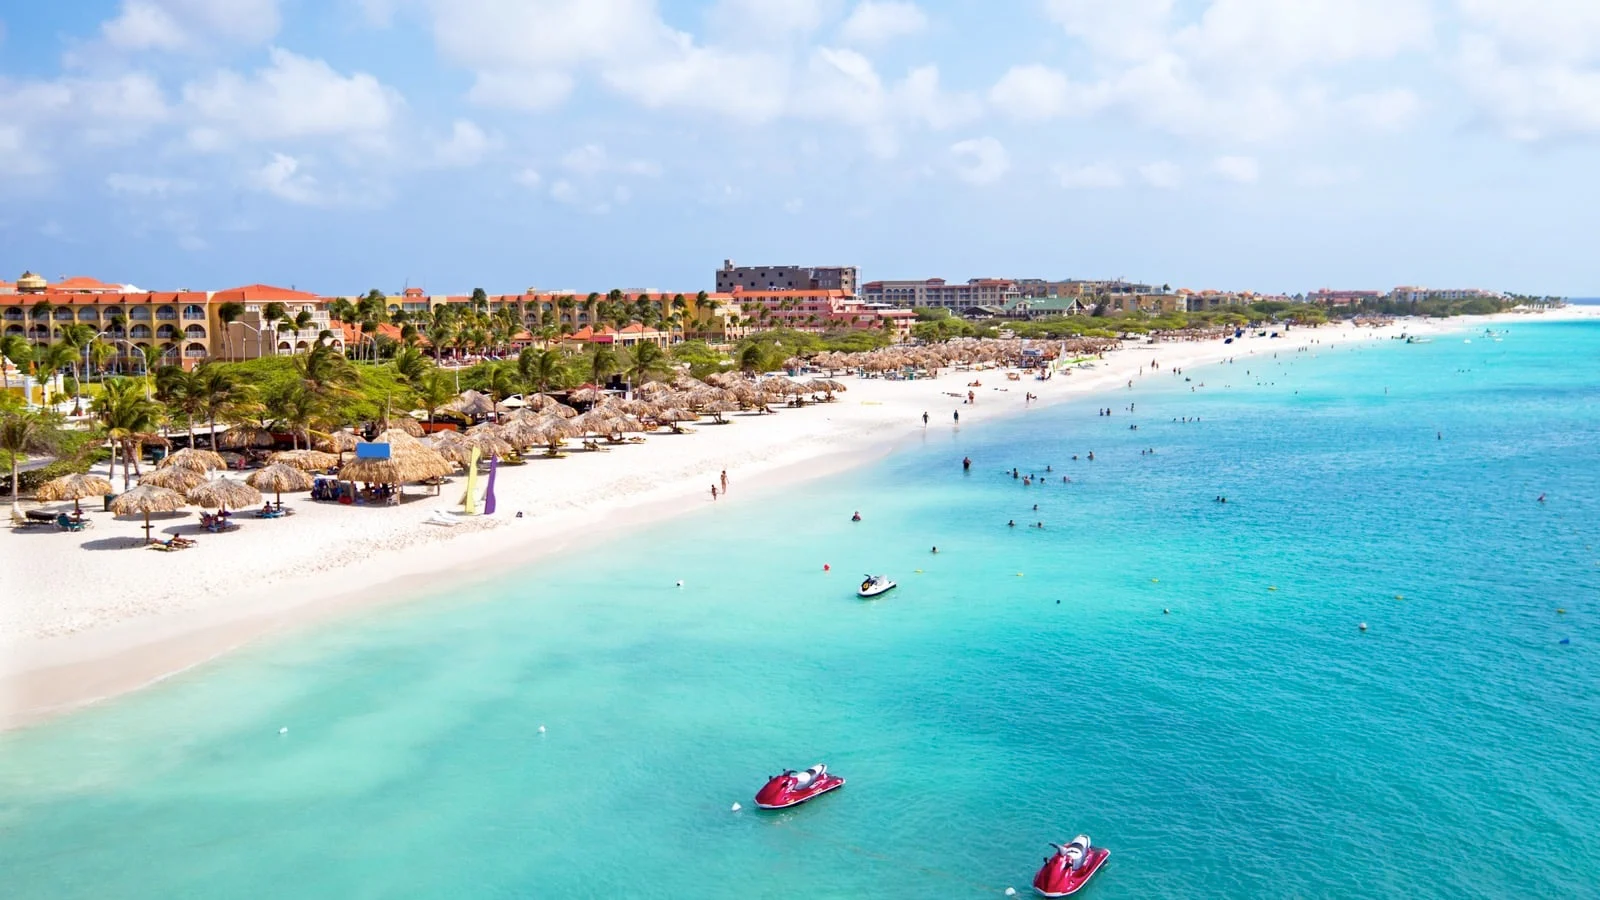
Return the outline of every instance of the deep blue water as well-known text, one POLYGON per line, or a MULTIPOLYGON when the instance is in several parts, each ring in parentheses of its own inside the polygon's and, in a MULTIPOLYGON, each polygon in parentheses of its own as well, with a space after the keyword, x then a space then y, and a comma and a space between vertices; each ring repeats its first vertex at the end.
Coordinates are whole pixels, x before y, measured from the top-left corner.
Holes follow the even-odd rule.
POLYGON ((1600 897, 1599 696, 1600 325, 1514 323, 1499 343, 1479 333, 1410 345, 1254 357, 962 432, 945 425, 886 461, 819 484, 744 496, 646 532, 589 548, 492 584, 441 585, 442 596, 259 646, 127 699, 0 740, 0 894, 10 897, 978 897, 1026 887, 1049 842, 1086 830, 1113 855, 1081 897, 1600 897), (822 760, 850 780, 843 790, 784 815, 755 814, 749 797, 769 773, 822 760), (888 571, 902 587, 873 604, 851 596, 861 571, 888 571), (1002 470, 1044 473, 1048 483, 1025 487, 1002 470))

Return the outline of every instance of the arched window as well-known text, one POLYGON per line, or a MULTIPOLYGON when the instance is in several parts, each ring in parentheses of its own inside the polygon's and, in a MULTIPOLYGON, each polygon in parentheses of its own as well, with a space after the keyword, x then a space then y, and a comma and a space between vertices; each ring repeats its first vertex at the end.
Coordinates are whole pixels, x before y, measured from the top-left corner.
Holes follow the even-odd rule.
POLYGON ((78 320, 81 322, 92 322, 97 319, 98 313, 96 309, 92 307, 85 307, 78 312, 78 320))
POLYGON ((204 307, 197 305, 191 304, 184 307, 182 313, 182 317, 186 320, 199 320, 204 321, 206 318, 206 313, 204 307))
MULTIPOLYGON (((135 324, 129 331, 131 337, 135 339, 147 339, 151 337, 151 330, 149 326, 144 324, 135 324)), ((166 328, 171 326, 162 326, 166 328)))
POLYGON ((301 352, 306 351, 310 348, 308 342, 302 340, 297 343, 295 348, 296 352, 301 352))
POLYGON ((147 306, 135 306, 129 311, 128 318, 133 321, 150 321, 152 317, 151 309, 147 306))
POLYGON ((204 345, 199 343, 190 343, 184 349, 184 356, 187 358, 203 358, 208 354, 204 345))
POLYGON ((24 311, 21 307, 6 307, 3 318, 7 321, 21 321, 26 318, 24 311))
POLYGON ((65 307, 59 307, 54 312, 54 317, 56 321, 72 321, 74 317, 73 311, 69 308, 65 307))
POLYGON ((191 324, 185 328, 184 334, 186 338, 193 339, 204 339, 206 336, 206 331, 203 326, 196 324, 191 324))
POLYGON ((279 343, 277 348, 280 353, 288 353, 292 352, 292 347, 288 342, 284 341, 279 343))
POLYGON ((178 314, 176 308, 170 305, 163 305, 157 308, 155 316, 159 320, 169 321, 178 319, 178 314))
MULTIPOLYGON (((157 337, 163 339, 176 339, 178 336, 177 327, 171 324, 162 324, 157 328, 156 333, 157 337)), ((136 326, 143 329, 146 326, 136 326)))
POLYGON ((11 324, 6 327, 5 334, 8 335, 20 335, 24 333, 24 329, 22 325, 18 324, 11 324))

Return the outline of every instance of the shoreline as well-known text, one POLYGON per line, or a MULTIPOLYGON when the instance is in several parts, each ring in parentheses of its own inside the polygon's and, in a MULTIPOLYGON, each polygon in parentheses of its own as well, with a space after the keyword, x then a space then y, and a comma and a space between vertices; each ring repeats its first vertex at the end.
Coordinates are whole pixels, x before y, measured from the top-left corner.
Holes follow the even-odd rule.
MULTIPOLYGON (((1599 317, 1600 308, 1568 308, 1557 312, 1399 321, 1380 329, 1345 324, 1295 329, 1278 339, 1130 344, 1077 374, 1007 383, 1001 370, 947 372, 939 378, 897 382, 851 378, 836 403, 781 410, 774 416, 734 415, 729 426, 694 423, 699 435, 651 435, 649 444, 501 468, 501 517, 468 519, 452 530, 420 523, 430 511, 452 507, 459 478, 441 492, 394 508, 348 508, 296 502, 302 515, 272 523, 246 519, 244 529, 232 535, 204 537, 200 548, 178 554, 86 552, 85 547, 139 532, 139 525, 96 514, 97 527, 78 541, 66 535, 17 536, 6 543, 6 569, 50 573, 43 579, 26 579, 0 616, 0 731, 26 727, 188 672, 262 638, 278 637, 331 620, 439 596, 451 582, 481 582, 552 558, 575 543, 608 539, 703 508, 718 470, 729 470, 733 491, 719 505, 845 471, 886 458, 920 434, 949 433, 951 409, 961 412, 961 427, 975 427, 1034 408, 1078 400, 1140 378, 1152 358, 1167 368, 1215 365, 1224 358, 1316 344, 1319 348, 1389 339, 1399 332, 1445 334, 1506 322, 1546 322, 1599 317), (964 393, 972 379, 986 380, 974 406, 963 405, 947 392, 964 393), (1027 390, 1041 395, 1032 405, 1021 402, 1027 390), (926 427, 919 421, 923 409, 933 418, 926 427)), ((162 529, 193 522, 187 517, 158 523, 162 529)))

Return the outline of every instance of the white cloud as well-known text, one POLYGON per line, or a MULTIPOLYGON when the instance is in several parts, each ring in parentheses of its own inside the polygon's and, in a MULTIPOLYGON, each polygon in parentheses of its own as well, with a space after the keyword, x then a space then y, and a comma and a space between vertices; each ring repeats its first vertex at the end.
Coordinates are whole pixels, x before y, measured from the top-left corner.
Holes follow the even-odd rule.
POLYGON ((1214 172, 1224 179, 1241 184, 1253 184, 1260 180, 1260 169, 1258 161, 1252 157, 1242 156, 1222 156, 1215 160, 1212 167, 1214 172))
POLYGON ((552 199, 565 204, 571 205, 577 203, 579 198, 577 188, 570 182, 561 178, 552 184, 549 192, 552 199))
POLYGON ((124 49, 175 51, 209 47, 218 41, 249 44, 264 42, 276 34, 281 24, 277 0, 123 0, 118 17, 101 24, 102 35, 113 45, 124 49))
POLYGON ((658 177, 663 173, 660 164, 652 160, 642 159, 614 160, 602 144, 590 143, 574 148, 562 157, 561 166, 582 176, 593 176, 607 172, 644 177, 658 177))
POLYGON ((632 59, 641 53, 656 53, 672 34, 660 20, 653 0, 431 0, 435 40, 444 56, 464 65, 488 71, 562 71, 575 64, 632 59))
POLYGON ((685 35, 676 35, 668 50, 649 56, 619 59, 603 72, 602 78, 612 88, 650 109, 679 108, 710 112, 759 124, 775 118, 784 112, 788 91, 788 75, 783 60, 763 53, 730 52, 718 48, 697 46, 685 35))
POLYGON ((811 56, 801 87, 791 106, 794 116, 832 123, 843 121, 862 129, 869 152, 882 159, 893 158, 899 151, 901 126, 912 124, 942 130, 972 121, 981 114, 981 104, 976 96, 966 93, 948 93, 941 88, 938 69, 930 65, 913 69, 899 83, 885 84, 868 58, 851 49, 818 48, 811 56))
POLYGON ((1073 84, 1065 74, 1044 65, 1032 64, 1011 67, 989 91, 990 103, 1011 117, 1024 120, 1038 120, 1093 112, 1103 106, 1106 100, 1105 87, 1086 87, 1073 84))
POLYGON ((497 141, 485 133, 479 126, 468 120, 458 120, 454 122, 450 137, 438 145, 435 149, 434 157, 437 164, 446 167, 469 167, 477 164, 497 145, 497 141))
POLYGON ((301 163, 294 157, 275 152, 271 161, 250 173, 249 182, 254 188, 271 194, 290 203, 315 206, 323 205, 327 202, 314 177, 300 171, 301 163))
POLYGON ((732 35, 765 34, 805 34, 816 30, 836 12, 840 0, 720 0, 707 15, 713 28, 732 35))
POLYGON ((382 143, 404 102, 398 93, 364 72, 343 76, 322 60, 310 59, 280 48, 270 50, 270 65, 248 77, 224 69, 204 81, 188 83, 183 89, 184 102, 198 123, 190 135, 192 144, 203 150, 229 145, 234 136, 256 141, 339 136, 368 144, 382 143))
POLYGON ((1006 174, 1010 167, 1009 155, 1002 144, 995 138, 987 136, 958 142, 950 146, 950 152, 955 161, 956 173, 963 180, 975 185, 986 185, 996 182, 1006 174))
POLYGON ((1362 174, 1358 168, 1351 166, 1339 166, 1316 164, 1302 166, 1294 173, 1293 179, 1296 184, 1305 187, 1320 188, 1331 187, 1354 183, 1360 180, 1362 174))
POLYGON ((1388 60, 1403 52, 1425 48, 1431 43, 1434 26, 1431 0, 1296 0, 1292 4, 1276 0, 1214 0, 1198 22, 1174 35, 1174 43, 1194 59, 1208 65, 1260 73, 1262 69, 1289 71, 1360 60, 1388 60))
POLYGON ((897 38, 915 35, 925 30, 928 24, 927 17, 916 4, 902 0, 861 0, 855 7, 840 29, 841 40, 854 44, 881 44, 897 38))
POLYGON ((1459 0, 1464 30, 1453 65, 1459 81, 1485 118, 1513 140, 1533 141, 1570 135, 1600 135, 1600 5, 1582 0, 1544 0, 1538 3, 1512 3, 1505 0, 1459 0))
POLYGON ((1170 25, 1173 0, 1045 0, 1044 6, 1047 16, 1060 25, 1067 34, 1082 41, 1097 54, 1108 58, 1137 59, 1159 52, 1163 48, 1170 25))
POLYGON ((193 182, 186 179, 130 173, 113 173, 106 176, 105 183, 113 193, 133 196, 161 198, 194 190, 196 186, 193 182))
POLYGON ((1372 128, 1390 131, 1401 129, 1412 122, 1421 109, 1423 103, 1413 91, 1406 89, 1387 89, 1350 96, 1343 104, 1356 120, 1372 128))
POLYGON ((567 99, 573 89, 574 81, 571 75, 557 71, 534 71, 530 72, 478 72, 468 95, 469 101, 479 105, 527 111, 542 111, 559 105, 567 99))
POLYGON ((533 168, 529 167, 525 167, 519 171, 513 176, 513 180, 517 183, 525 187, 532 189, 538 188, 542 183, 543 179, 539 172, 533 168))
POLYGON ((1182 178, 1181 169, 1174 163, 1167 161, 1157 161, 1137 167, 1142 179, 1150 186, 1162 189, 1175 189, 1180 186, 1182 178))
POLYGON ((1065 189, 1108 189, 1120 187, 1124 184, 1122 175, 1112 166, 1105 164, 1094 164, 1079 166, 1060 164, 1052 170, 1057 182, 1065 189))

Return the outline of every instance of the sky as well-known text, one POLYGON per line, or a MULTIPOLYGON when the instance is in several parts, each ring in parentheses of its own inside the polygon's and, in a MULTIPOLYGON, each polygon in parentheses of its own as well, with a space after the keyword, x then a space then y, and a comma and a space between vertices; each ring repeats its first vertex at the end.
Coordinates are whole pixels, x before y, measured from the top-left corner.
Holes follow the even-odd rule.
POLYGON ((0 277, 86 275, 152 289, 215 289, 261 281, 331 294, 419 286, 430 292, 710 288, 723 258, 742 264, 859 265, 862 278, 1119 277, 1179 287, 1293 292, 1418 286, 1600 295, 1591 243, 1600 223, 1600 2, 1592 0, 223 0, 0 0, 0 277))

